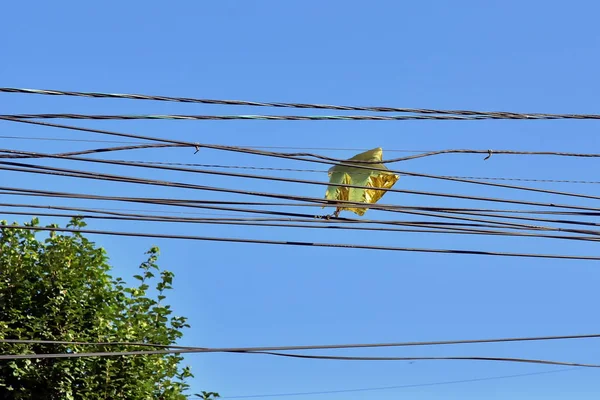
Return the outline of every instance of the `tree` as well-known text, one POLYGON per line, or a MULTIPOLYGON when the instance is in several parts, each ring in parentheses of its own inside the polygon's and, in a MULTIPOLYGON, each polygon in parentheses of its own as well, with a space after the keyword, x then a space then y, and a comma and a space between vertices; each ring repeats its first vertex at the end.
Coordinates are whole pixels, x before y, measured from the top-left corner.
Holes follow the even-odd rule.
MULTIPOLYGON (((0 339, 24 339, 92 342, 141 342, 165 345, 174 344, 182 335, 183 328, 189 327, 185 317, 173 316, 171 307, 165 303, 167 290, 172 289, 174 273, 158 268, 157 261, 159 249, 153 246, 147 253, 148 258, 140 266, 140 274, 133 277, 137 282, 136 287, 128 287, 123 279, 111 277, 107 254, 80 233, 64 234, 52 232, 44 239, 37 239, 37 231, 15 228, 0 229, 0 339)), ((182 356, 175 354, 148 355, 0 361, 0 399, 32 400, 78 399, 87 400, 106 399, 186 399, 187 379, 193 376, 189 367, 181 367, 182 356)), ((0 344, 1 353, 8 354, 55 353, 74 352, 144 350, 149 349, 128 345, 92 346, 52 344, 0 344)), ((82 219, 73 219, 67 226, 71 228, 86 226, 82 219)), ((34 219, 28 226, 38 226, 38 220, 34 219)))

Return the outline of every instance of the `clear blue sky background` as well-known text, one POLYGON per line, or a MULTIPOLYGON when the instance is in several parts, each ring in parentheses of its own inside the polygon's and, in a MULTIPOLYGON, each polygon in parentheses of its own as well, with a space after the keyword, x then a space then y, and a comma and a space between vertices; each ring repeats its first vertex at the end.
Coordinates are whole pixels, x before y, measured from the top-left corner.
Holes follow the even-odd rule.
MULTIPOLYGON (((211 2, 105 1, 6 2, 2 5, 0 85, 13 87, 154 94, 211 98, 534 112, 598 113, 598 15, 600 8, 594 1, 442 1, 420 2, 380 1, 220 1, 211 2)), ((177 274, 171 302, 177 313, 188 316, 192 326, 181 343, 202 346, 247 346, 427 340, 586 333, 600 331, 597 308, 600 271, 596 262, 321 249, 125 238, 94 237, 109 253, 117 275, 131 276, 151 244, 162 247, 161 265, 177 274)), ((218 354, 185 357, 197 377, 191 382, 194 390, 216 390, 224 396, 330 391, 433 383, 552 371, 556 373, 463 383, 359 392, 295 396, 297 400, 382 399, 597 399, 598 371, 488 362, 351 362, 285 359, 266 356, 218 354)), ((186 140, 234 145, 427 150, 458 148, 598 152, 598 121, 401 121, 397 122, 161 121, 72 122, 76 124, 186 140)), ((544 240, 391 233, 373 234, 286 229, 120 223, 90 221, 90 228, 222 236, 380 244, 384 245, 598 255, 598 249, 589 244, 544 240)), ((501 156, 448 155, 404 163, 397 168, 435 174, 553 179, 598 180, 595 159, 501 156)), ((119 100, 101 100, 1 94, 1 113, 76 112, 88 113, 327 114, 319 111, 257 109, 119 100)), ((575 341, 369 351, 341 351, 342 355, 492 355, 599 362, 596 341, 575 341)), ((220 199, 235 198, 211 193, 74 180, 1 172, 0 181, 5 185, 91 193, 220 199)), ((246 189, 322 197, 323 187, 49 161, 53 165, 246 189)), ((172 149, 110 155, 118 159, 314 168, 300 163, 200 150, 172 149)), ((591 205, 598 202, 415 178, 402 178, 395 187, 591 205)), ((102 136, 1 122, 0 135, 112 140, 102 136)), ((3 147, 43 151, 66 151, 104 145, 88 143, 0 139, 3 147)), ((387 204, 504 207, 500 205, 390 193, 384 199, 387 204)), ((600 195, 597 185, 539 183, 532 186, 600 195)), ((1 202, 65 204, 59 200, 9 197, 1 202)), ((272 172, 276 175, 325 180, 327 174, 272 172)), ((353 151, 328 151, 328 156, 351 157, 353 151)), ((143 208, 129 205, 91 204, 104 207, 143 208)), ((389 218, 372 210, 366 217, 389 218)), ((386 151, 388 157, 405 154, 386 151)))

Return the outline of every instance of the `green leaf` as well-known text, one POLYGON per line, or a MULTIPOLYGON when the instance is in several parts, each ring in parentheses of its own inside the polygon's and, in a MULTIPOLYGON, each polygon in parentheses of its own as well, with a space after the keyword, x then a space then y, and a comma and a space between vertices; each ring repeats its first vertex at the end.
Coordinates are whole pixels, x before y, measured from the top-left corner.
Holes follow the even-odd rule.
MULTIPOLYGON (((0 230, 0 338, 10 338, 108 342, 144 341, 172 345, 183 335, 182 330, 189 326, 184 317, 169 318, 172 312, 163 291, 172 288, 174 273, 160 270, 158 263, 159 248, 153 247, 147 252, 148 259, 139 266, 145 271, 132 277, 138 281, 139 287, 129 287, 121 277, 112 277, 106 252, 80 233, 68 234, 53 232, 38 240, 34 231, 19 229, 0 230), (149 287, 145 280, 155 278, 152 268, 161 272, 155 297, 148 294, 149 287)), ((0 396, 17 400, 36 399, 53 400, 158 399, 171 400, 183 398, 190 385, 185 381, 193 377, 190 369, 182 365, 183 357, 176 355, 154 355, 137 357, 89 358, 46 360, 17 360, 0 363, 0 392, 11 392, 11 397, 0 396)), ((14 344, 4 344, 1 350, 6 353, 23 354, 89 351, 129 350, 132 346, 99 346, 93 349, 81 346, 14 344)), ((86 226, 82 218, 73 218, 68 226, 77 228, 86 226)), ((219 397, 206 391, 208 398, 219 397)), ((40 223, 35 219, 29 225, 34 226, 40 223)))

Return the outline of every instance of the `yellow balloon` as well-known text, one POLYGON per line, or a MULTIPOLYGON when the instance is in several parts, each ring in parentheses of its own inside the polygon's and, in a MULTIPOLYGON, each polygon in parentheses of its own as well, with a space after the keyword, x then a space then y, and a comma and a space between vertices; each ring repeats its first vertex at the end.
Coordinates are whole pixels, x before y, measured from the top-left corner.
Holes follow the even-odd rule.
MULTIPOLYGON (((370 187, 375 189, 364 189, 344 187, 332 185, 327 188, 325 198, 329 200, 337 200, 373 204, 377 202, 387 191, 376 189, 389 189, 398 181, 399 176, 391 172, 382 171, 388 168, 380 162, 383 160, 383 152, 382 148, 376 148, 371 150, 361 153, 347 160, 344 164, 350 164, 359 165, 365 167, 372 167, 375 169, 358 168, 347 165, 336 165, 329 170, 329 180, 330 184, 343 184, 370 187), (363 161, 378 162, 372 164, 356 163, 352 163, 352 161, 363 161)), ((365 213, 368 207, 351 206, 338 206, 335 215, 339 214, 340 211, 345 210, 351 211, 361 216, 365 213)))

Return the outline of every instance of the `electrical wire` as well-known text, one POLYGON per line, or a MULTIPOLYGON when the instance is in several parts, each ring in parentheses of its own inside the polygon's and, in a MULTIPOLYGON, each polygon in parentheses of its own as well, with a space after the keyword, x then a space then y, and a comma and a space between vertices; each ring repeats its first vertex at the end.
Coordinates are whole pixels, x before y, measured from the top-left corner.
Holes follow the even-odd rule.
MULTIPOLYGON (((166 162, 124 160, 114 160, 121 162, 154 165, 187 166, 232 169, 268 170, 273 171, 300 172, 326 173, 329 172, 325 170, 282 168, 228 165, 166 162)), ((53 156, 72 156, 119 151, 158 148, 185 147, 194 147, 190 145, 174 144, 165 143, 161 144, 145 144, 103 148, 53 154, 53 156)), ((356 162, 369 164, 376 163, 382 164, 399 162, 434 155, 452 153, 483 153, 492 154, 492 150, 485 151, 481 150, 460 150, 450 149, 420 154, 408 157, 390 159, 379 162, 375 161, 358 161, 356 162)), ((596 181, 583 181, 515 178, 440 176, 440 178, 451 179, 465 179, 519 181, 548 182, 577 183, 600 183, 596 181)), ((501 154, 553 155, 576 157, 600 157, 600 154, 582 153, 542 152, 504 150, 498 150, 494 152, 501 154)), ((309 153, 277 153, 293 160, 308 161, 302 158, 294 158, 298 156, 308 156, 330 161, 344 165, 351 165, 345 160, 309 153)), ((0 158, 16 158, 20 159, 35 158, 45 158, 41 155, 13 154, 0 154, 0 158)), ((409 174, 405 174, 400 171, 386 170, 390 172, 395 172, 403 176, 416 176, 409 174)), ((195 146, 197 152, 201 146, 195 146)))
MULTIPOLYGON (((101 195, 86 195, 67 192, 59 192, 0 186, 0 190, 5 190, 17 192, 21 191, 28 194, 33 193, 37 193, 53 197, 68 197, 88 199, 114 200, 123 199, 130 201, 142 201, 154 203, 187 203, 257 206, 310 207, 322 207, 322 204, 306 202, 258 202, 219 200, 193 199, 181 199, 146 197, 141 198, 105 196, 101 195)), ((400 210, 413 210, 447 212, 474 212, 531 214, 581 216, 600 216, 600 212, 557 211, 553 211, 534 209, 500 209, 478 208, 465 208, 434 206, 410 206, 386 204, 374 204, 377 206, 400 210)), ((571 222, 573 221, 553 220, 548 220, 547 222, 571 222)), ((363 222, 366 220, 360 219, 352 219, 358 222, 363 222)), ((330 205, 338 205, 333 199, 330 205)), ((127 211, 139 211, 141 210, 124 210, 127 211)), ((342 217, 337 219, 347 220, 342 217)), ((152 211, 142 210, 140 211, 154 212, 152 211)), ((600 224, 592 224, 596 226, 600 224)))
MULTIPOLYGON (((38 212, 35 216, 45 216, 71 218, 124 220, 137 221, 170 222, 211 223, 282 222, 300 222, 305 224, 298 225, 276 224, 271 226, 286 227, 334 228, 347 229, 396 231, 395 229, 354 227, 349 226, 348 222, 363 223, 359 220, 343 221, 332 221, 304 218, 196 218, 190 217, 186 218, 161 215, 149 215, 103 211, 97 211, 81 208, 54 206, 45 206, 2 203, 0 207, 37 208, 45 208, 63 210, 79 210, 83 212, 87 212, 109 214, 107 216, 92 214, 73 214, 38 212), (320 222, 316 225, 307 225, 307 223, 315 223, 320 222), (333 223, 346 223, 341 226, 333 223)), ((403 221, 369 220, 364 223, 423 227, 440 228, 478 232, 473 229, 464 227, 487 227, 498 228, 498 226, 492 225, 420 221, 403 221)), ((3 210, 0 214, 15 215, 32 215, 31 212, 3 210)), ((484 231, 480 232, 502 233, 502 231, 484 231)), ((564 236, 564 238, 574 238, 574 236, 564 236)), ((596 237, 589 237, 594 240, 600 240, 596 237)), ((268 225, 256 225, 260 226, 270 226, 268 225)), ((563 238, 562 235, 556 238, 563 238)))
MULTIPOLYGON (((8 162, 0 162, 4 166, 0 166, 0 170, 4 170, 62 176, 90 179, 113 181, 131 183, 163 186, 203 190, 251 195, 283 199, 292 200, 303 200, 312 201, 326 205, 331 202, 320 198, 315 198, 246 191, 195 185, 180 182, 149 180, 108 174, 94 173, 83 171, 56 168, 52 167, 45 167, 37 165, 8 162), (5 165, 21 165, 27 168, 11 167, 5 165)), ((434 216, 450 219, 467 220, 478 222, 483 222, 537 229, 550 230, 557 230, 567 232, 593 234, 597 234, 593 231, 587 230, 575 230, 560 228, 554 228, 478 219, 470 217, 461 217, 416 211, 399 210, 389 209, 374 205, 372 208, 384 211, 406 213, 410 214, 434 216)), ((552 204, 555 206, 589 210, 589 207, 571 206, 567 206, 552 204)), ((364 203, 357 203, 342 201, 336 201, 342 204, 348 204, 365 206, 364 203)), ((470 196, 459 196, 462 197, 475 198, 470 196)), ((457 195, 451 195, 451 197, 460 197, 457 195)))
POLYGON ((225 396, 221 396, 220 399, 237 399, 258 398, 281 397, 319 395, 362 392, 386 390, 436 386, 487 381, 523 377, 550 374, 570 371, 581 368, 576 367, 572 368, 565 368, 553 370, 518 374, 493 376, 488 377, 464 379, 459 380, 431 382, 427 383, 398 385, 378 387, 373 387, 350 389, 344 389, 321 391, 282 393, 225 396))
MULTIPOLYGON (((271 176, 247 174, 233 172, 206 170, 164 165, 155 165, 139 164, 114 160, 87 158, 88 157, 67 156, 42 153, 29 152, 6 149, 0 149, 0 152, 22 155, 28 155, 37 158, 45 158, 64 159, 76 161, 80 161, 136 167, 144 167, 156 169, 205 174, 254 179, 306 184, 326 186, 332 186, 363 189, 373 189, 372 187, 366 186, 347 184, 343 184, 291 178, 271 176)), ((389 170, 388 172, 435 179, 456 181, 481 185, 513 189, 565 196, 600 200, 600 196, 596 196, 577 193, 559 191, 519 186, 452 178, 436 175, 402 171, 389 170)), ((403 189, 377 189, 385 192, 400 193, 419 194, 424 193, 403 189)), ((28 166, 30 164, 24 164, 0 162, 5 165, 28 166)), ((434 195, 433 192, 426 192, 430 195, 434 195)), ((470 197, 470 199, 475 199, 475 197, 470 197)), ((445 193, 444 196, 450 196, 445 193)))
MULTIPOLYGON (((294 172, 327 173, 327 170, 321 170, 294 168, 259 167, 258 166, 242 165, 205 164, 195 163, 163 162, 155 161, 133 160, 116 160, 123 162, 130 162, 139 164, 160 165, 185 166, 190 167, 212 168, 231 169, 260 170, 294 172)), ((600 181, 570 180, 544 179, 522 178, 496 177, 450 176, 443 176, 449 178, 485 180, 517 181, 526 182, 559 183, 588 184, 600 184, 600 181)), ((408 175, 402 175, 406 177, 411 177, 408 175)), ((0 158, 6 158, 1 156, 0 156, 0 158)))
MULTIPOLYGON (((86 131, 121 136, 140 138, 154 141, 195 146, 205 147, 231 151, 268 155, 275 157, 286 158, 292 158, 291 156, 278 153, 259 151, 249 149, 233 148, 225 146, 203 145, 195 143, 175 141, 122 133, 70 126, 33 121, 26 121, 13 118, 0 117, 2 119, 18 122, 34 123, 32 124, 47 126, 86 131)), ((496 184, 488 182, 481 182, 474 180, 469 180, 445 177, 428 174, 421 174, 403 171, 386 171, 389 172, 397 172, 397 173, 430 178, 457 181, 476 184, 523 190, 533 191, 563 195, 569 196, 568 192, 552 191, 512 185, 496 184)), ((410 191, 395 189, 385 189, 388 191, 407 193, 410 191)), ((349 164, 356 168, 368 168, 364 166, 349 164)), ((309 160, 315 162, 327 163, 327 161, 309 160)), ((360 186, 352 185, 346 187, 362 188, 360 186)), ((582 197, 591 198, 585 195, 580 195, 576 197, 582 197)), ((306 159, 298 159, 296 156, 297 160, 310 161, 306 159)), ((317 154, 312 156, 320 157, 317 154)), ((345 187, 339 184, 336 186, 345 187)))
MULTIPOLYGON (((115 148, 109 148, 95 149, 69 153, 51 154, 29 152, 5 149, 0 149, 0 152, 9 153, 9 154, 0 155, 0 158, 62 158, 70 160, 114 164, 137 167, 144 167, 196 173, 229 176, 256 179, 265 179, 299 183, 317 184, 331 186, 340 186, 358 188, 366 188, 365 186, 334 184, 329 183, 278 177, 243 174, 227 172, 185 168, 172 165, 176 163, 153 163, 117 160, 93 159, 82 157, 73 157, 80 154, 99 153, 109 151, 137 149, 144 148, 180 146, 178 145, 165 144, 161 145, 152 145, 126 146, 115 148)), ((506 188, 539 192, 574 197, 590 198, 596 200, 600 200, 600 196, 593 196, 575 193, 550 190, 520 186, 479 182, 461 178, 402 171, 396 171, 390 170, 405 176, 412 176, 455 181, 506 188)), ((393 192, 398 189, 384 189, 393 192)))
POLYGON ((58 113, 50 114, 10 114, 0 115, 3 117, 23 119, 67 119, 90 120, 275 120, 298 121, 330 121, 334 120, 351 121, 387 121, 410 120, 504 120, 547 120, 570 119, 586 120, 591 119, 595 120, 600 119, 600 115, 596 114, 507 114, 500 115, 486 114, 462 115, 347 115, 222 115, 185 115, 181 114, 163 115, 153 114, 131 115, 102 115, 58 113))
MULTIPOLYGON (((465 227, 494 228, 503 227, 513 229, 560 231, 574 233, 588 233, 597 234, 597 231, 581 230, 568 230, 568 229, 507 223, 491 220, 467 218, 428 213, 413 212, 409 209, 421 209, 421 207, 408 207, 402 212, 403 206, 397 206, 399 212, 414 213, 431 217, 437 217, 462 221, 483 222, 477 224, 467 223, 428 222, 408 221, 355 219, 339 217, 324 218, 310 214, 281 212, 268 210, 244 209, 203 204, 197 203, 254 205, 263 204, 270 205, 282 203, 261 203, 229 202, 198 200, 175 200, 156 198, 138 198, 107 196, 47 191, 6 187, 0 187, 0 190, 5 189, 0 194, 19 195, 95 200, 131 202, 182 207, 187 207, 225 211, 232 211, 246 213, 273 215, 304 218, 308 221, 315 222, 333 222, 340 223, 373 224, 415 226, 415 224, 427 224, 431 227, 439 228, 453 225, 465 227), (188 204, 183 202, 193 203, 188 204)), ((588 225, 583 220, 580 225, 588 225)), ((424 207, 422 209, 436 209, 424 207)), ((576 221, 567 221, 571 223, 576 223, 576 221)), ((286 217, 286 221, 291 220, 286 217)))
POLYGON ((415 108, 406 108, 371 106, 354 106, 296 103, 268 102, 262 102, 231 100, 201 99, 195 98, 145 95, 139 94, 122 94, 91 92, 66 91, 35 89, 13 88, 0 88, 0 92, 47 95, 59 95, 98 98, 114 98, 144 100, 167 101, 173 102, 228 105, 251 106, 286 108, 317 109, 326 109, 344 111, 398 112, 403 113, 428 114, 451 114, 473 116, 484 116, 495 119, 539 119, 543 117, 550 119, 566 118, 573 119, 600 119, 600 115, 594 114, 558 114, 522 113, 491 111, 447 110, 442 110, 415 108))
MULTIPOLYGON (((131 141, 121 141, 101 140, 81 139, 46 137, 30 137, 14 136, 0 135, 0 139, 29 140, 54 141, 73 142, 96 143, 130 144, 143 144, 143 143, 131 141)), ((367 149, 361 148, 343 148, 321 147, 298 147, 276 146, 260 146, 244 145, 243 147, 261 149, 277 149, 300 150, 314 150, 337 151, 364 151, 367 149)), ((434 150, 415 150, 393 149, 386 149, 386 152, 393 152, 416 153, 429 152, 434 150)))
POLYGON ((487 251, 475 250, 418 248, 384 246, 372 245, 330 243, 275 240, 266 240, 246 238, 233 238, 177 235, 171 234, 161 234, 134 232, 110 231, 53 227, 46 227, 15 225, 7 225, 1 224, 0 229, 20 229, 36 231, 65 232, 95 234, 115 236, 189 240, 200 241, 275 245, 309 247, 345 248, 369 250, 391 251, 398 252, 413 252, 447 254, 478 255, 535 258, 574 260, 600 261, 600 256, 565 255, 553 254, 521 253, 487 251))
MULTIPOLYGON (((44 122, 19 120, 12 118, 0 118, 3 119, 15 122, 19 122, 37 125, 54 127, 80 131, 92 132, 97 133, 133 138, 150 140, 151 141, 197 146, 198 143, 185 142, 169 140, 138 135, 86 128, 72 126, 48 123, 44 122)), ((256 152, 250 149, 229 148, 225 146, 203 145, 206 147, 232 151, 256 153, 262 155, 266 152, 256 152)), ((520 204, 535 205, 555 207, 558 205, 552 203, 545 203, 527 202, 502 199, 502 201, 520 204)), ((475 198, 472 196, 449 195, 449 197, 460 198, 467 198, 488 201, 496 201, 499 199, 480 198, 475 198)), ((276 153, 273 154, 269 153, 269 155, 284 157, 280 154, 276 153)), ((433 194, 435 195, 445 195, 447 194, 433 194)), ((581 209, 579 206, 577 209, 581 209)))
MULTIPOLYGON (((284 199, 291 200, 304 200, 320 202, 325 205, 329 202, 319 198, 311 198, 296 196, 244 191, 195 185, 178 182, 149 180, 113 175, 70 170, 26 164, 4 162, 0 162, 0 164, 17 165, 23 165, 29 168, 20 168, 16 167, 0 166, 0 170, 4 170, 52 175, 90 179, 104 180, 120 182, 153 185, 204 190, 231 193, 245 194, 284 199)), ((414 211, 387 209, 380 207, 371 207, 384 211, 397 212, 420 215, 435 216, 448 219, 465 220, 480 222, 485 222, 507 226, 522 227, 529 229, 553 230, 576 233, 597 234, 596 232, 589 230, 577 230, 561 228, 554 228, 532 225, 519 224, 506 222, 485 220, 469 217, 457 217, 457 216, 414 211)), ((586 207, 570 206, 568 208, 585 209, 590 209, 586 207)), ((343 204, 353 204, 352 202, 338 201, 343 204)), ((363 202, 358 204, 364 206, 363 202)))
MULTIPOLYGON (((598 235, 599 231, 587 230, 574 230, 561 228, 515 224, 507 224, 503 222, 481 219, 439 216, 443 218, 448 218, 457 220, 476 221, 484 223, 459 223, 420 221, 379 220, 355 219, 336 217, 325 219, 315 217, 309 214, 280 212, 269 210, 244 209, 209 205, 173 203, 164 203, 150 199, 92 195, 69 193, 52 192, 28 189, 1 188, 0 189, 8 189, 8 192, 0 192, 0 194, 9 194, 22 195, 20 192, 35 196, 104 200, 109 201, 123 201, 183 207, 205 208, 224 211, 233 211, 245 213, 282 216, 289 217, 303 218, 302 222, 324 223, 365 224, 418 227, 425 227, 438 230, 442 229, 465 232, 479 232, 483 234, 505 234, 509 236, 521 236, 544 237, 560 239, 566 239, 572 236, 549 235, 517 234, 513 232, 482 230, 478 228, 504 228, 524 230, 545 231, 598 235)), ((285 218, 278 221, 283 222, 289 222, 300 221, 297 219, 285 218)), ((593 238, 577 236, 574 240, 593 240, 593 238)), ((66 210, 85 210, 79 208, 67 207, 66 210)), ((267 220, 263 218, 259 219, 253 219, 254 222, 267 220)), ((48 208, 62 209, 61 207, 52 206, 48 208)), ((427 216, 437 216, 437 214, 432 215, 423 213, 427 216)), ((239 217, 234 221, 240 221, 239 217)), ((276 221, 270 218, 270 222, 276 221)))
MULTIPOLYGON (((103 220, 134 221, 177 223, 184 223, 262 227, 294 228, 303 229, 325 229, 384 232, 421 233, 506 236, 511 237, 527 237, 547 239, 555 239, 600 242, 600 236, 574 236, 539 234, 467 228, 452 226, 450 227, 436 224, 419 222, 394 222, 398 225, 432 228, 437 229, 416 229, 356 226, 325 224, 311 224, 312 220, 300 219, 270 219, 264 218, 260 219, 226 218, 182 218, 160 215, 156 216, 148 215, 137 215, 133 214, 117 215, 121 213, 105 212, 112 215, 49 213, 51 212, 31 212, 6 210, 0 209, 0 215, 23 215, 27 216, 34 215, 38 217, 77 218, 103 220)), ((44 208, 63 209, 55 206, 13 205, 0 204, 0 207, 44 208)), ((102 211, 91 211, 100 213, 102 211)))
MULTIPOLYGON (((445 154, 487 154, 486 160, 493 154, 516 155, 536 155, 559 156, 586 158, 595 158, 600 157, 600 154, 594 153, 578 153, 562 152, 540 151, 499 150, 455 149, 446 149, 442 150, 431 151, 405 157, 394 158, 380 161, 373 161, 353 160, 352 163, 365 164, 384 164, 401 162, 426 157, 445 154)), ((105 152, 142 149, 154 148, 177 147, 193 147, 190 145, 162 144, 151 144, 144 143, 133 145, 98 149, 67 153, 55 154, 58 155, 78 155, 105 152)), ((350 162, 347 160, 330 157, 312 153, 278 153, 289 156, 301 156, 310 157, 340 163, 350 162)), ((0 155, 0 158, 28 158, 33 156, 19 155, 0 155)), ((162 163, 166 165, 176 165, 178 164, 162 163)), ((328 172, 326 171, 311 171, 312 172, 328 172)))
MULTIPOLYGON (((254 205, 262 203, 229 202, 202 200, 175 200, 156 198, 138 198, 84 194, 61 192, 46 191, 34 189, 28 189, 5 187, 0 187, 0 190, 6 190, 0 194, 9 195, 49 197, 92 200, 117 201, 169 206, 206 209, 225 211, 231 211, 245 213, 275 215, 289 217, 297 217, 309 219, 315 222, 329 223, 327 222, 370 224, 370 223, 391 225, 402 224, 402 221, 388 220, 378 220, 362 219, 327 216, 316 216, 311 214, 282 212, 270 210, 247 209, 217 206, 211 204, 229 204, 254 205)), ((535 229, 528 225, 506 224, 496 221, 488 221, 494 224, 486 227, 491 227, 506 226, 512 229, 522 228, 523 229, 535 229)), ((485 225, 468 224, 463 223, 454 225, 485 227, 485 225)), ((444 225, 451 225, 454 223, 440 222, 435 222, 435 224, 444 225)), ((455 217, 449 217, 452 219, 463 220, 463 218, 455 217)), ((464 220, 470 221, 473 219, 465 219, 464 220)))
MULTIPOLYGON (((105 148, 92 149, 70 152, 54 154, 54 156, 60 156, 64 157, 82 155, 101 153, 120 151, 133 150, 155 148, 189 147, 189 146, 170 144, 164 143, 166 144, 144 144, 124 146, 105 148)), ((13 153, 14 154, 0 154, 0 158, 9 159, 21 159, 38 158, 33 156, 13 153)), ((0 150, 0 152, 11 153, 7 151, 0 150)))
MULTIPOLYGON (((126 141, 97 140, 45 137, 27 137, 0 135, 0 139, 29 140, 98 143, 129 144, 145 144, 140 142, 126 141)), ((263 168, 252 166, 217 165, 186 163, 171 163, 140 161, 135 161, 139 163, 151 163, 171 165, 178 165, 208 167, 223 168, 261 169, 302 172, 316 172, 321 173, 328 172, 325 170, 293 169, 263 168)), ((262 146, 242 145, 239 147, 254 149, 276 149, 299 150, 343 151, 364 151, 367 149, 361 148, 343 148, 321 147, 298 147, 276 146, 262 146)), ((477 177, 453 176, 457 178, 491 180, 506 180, 540 182, 575 183, 579 183, 600 184, 600 181, 586 181, 564 180, 542 179, 517 178, 495 177, 477 177)), ((593 153, 574 153, 552 152, 518 152, 518 154, 545 155, 560 155, 578 157, 596 157, 600 155, 593 153)), ((441 150, 417 150, 395 149, 385 149, 387 153, 391 152, 412 153, 431 153, 438 152, 441 150)), ((501 150, 470 150, 474 153, 484 154, 492 152, 494 154, 503 154, 501 150)), ((459 150, 444 150, 444 152, 462 152, 459 150)), ((511 151, 507 154, 517 154, 517 151, 511 151)))
MULTIPOLYGON (((548 360, 505 357, 473 356, 440 356, 436 357, 432 356, 424 357, 380 357, 311 355, 265 351, 226 351, 231 353, 252 354, 258 354, 293 358, 327 360, 348 361, 420 361, 424 360, 433 361, 490 361, 505 362, 528 363, 550 365, 559 365, 577 367, 600 368, 600 364, 590 364, 548 360)), ((174 354, 207 353, 205 349, 164 349, 160 350, 122 351, 89 352, 42 354, 38 353, 32 354, 0 354, 0 360, 35 359, 55 359, 72 358, 105 357, 147 355, 174 354)))
MULTIPOLYGON (((229 176, 259 179, 277 180, 288 182, 327 185, 332 185, 324 182, 311 181, 267 176, 263 176, 244 174, 193 169, 177 167, 149 165, 150 168, 164 169, 198 173, 222 175, 229 176)), ((402 172, 402 173, 415 176, 419 176, 437 179, 442 179, 459 180, 457 181, 472 183, 525 190, 569 196, 597 199, 600 199, 600 197, 574 193, 554 191, 549 190, 510 185, 487 183, 427 174, 420 174, 416 173, 402 172)), ((35 157, 40 158, 63 158, 80 161, 97 162, 133 166, 144 167, 144 164, 136 164, 131 162, 115 160, 101 160, 69 156, 64 154, 54 155, 39 153, 26 152, 11 150, 0 150, 11 154, 10 155, 35 157)), ((352 185, 338 185, 359 188, 367 188, 367 187, 352 185)), ((108 149, 96 149, 88 151, 95 152, 105 151, 108 149)), ((388 191, 396 192, 399 189, 388 189, 388 191)), ((524 219, 521 217, 511 217, 515 219, 524 219)))
POLYGON ((473 339, 451 340, 393 342, 379 343, 326 344, 324 345, 294 345, 278 346, 244 347, 235 347, 213 348, 193 346, 184 346, 157 344, 142 342, 100 342, 78 341, 49 340, 27 339, 14 339, 4 338, 0 339, 0 343, 27 344, 51 344, 97 346, 135 346, 195 350, 202 352, 244 352, 267 351, 293 351, 316 350, 354 349, 365 348, 409 347, 422 346, 439 346, 473 344, 505 343, 516 342, 531 342, 565 340, 592 339, 596 339, 600 338, 600 333, 594 333, 590 334, 557 335, 541 336, 511 337, 484 339, 473 339))
POLYGON ((585 335, 552 336, 540 337, 488 339, 445 341, 413 342, 381 343, 330 345, 287 346, 265 347, 227 348, 210 348, 154 344, 134 342, 99 342, 53 341, 22 339, 0 339, 0 343, 15 344, 48 344, 112 346, 135 346, 161 348, 161 350, 85 352, 78 352, 47 354, 7 354, 0 355, 0 359, 12 360, 17 359, 79 358, 84 357, 103 357, 133 355, 169 354, 198 353, 232 353, 263 354, 286 357, 312 359, 340 360, 353 361, 403 361, 426 360, 455 360, 515 362, 590 367, 598 368, 600 365, 532 359, 497 357, 465 356, 425 357, 364 357, 296 354, 292 353, 281 353, 281 351, 302 350, 368 348, 446 345, 509 342, 538 341, 572 339, 599 338, 600 334, 585 335))

